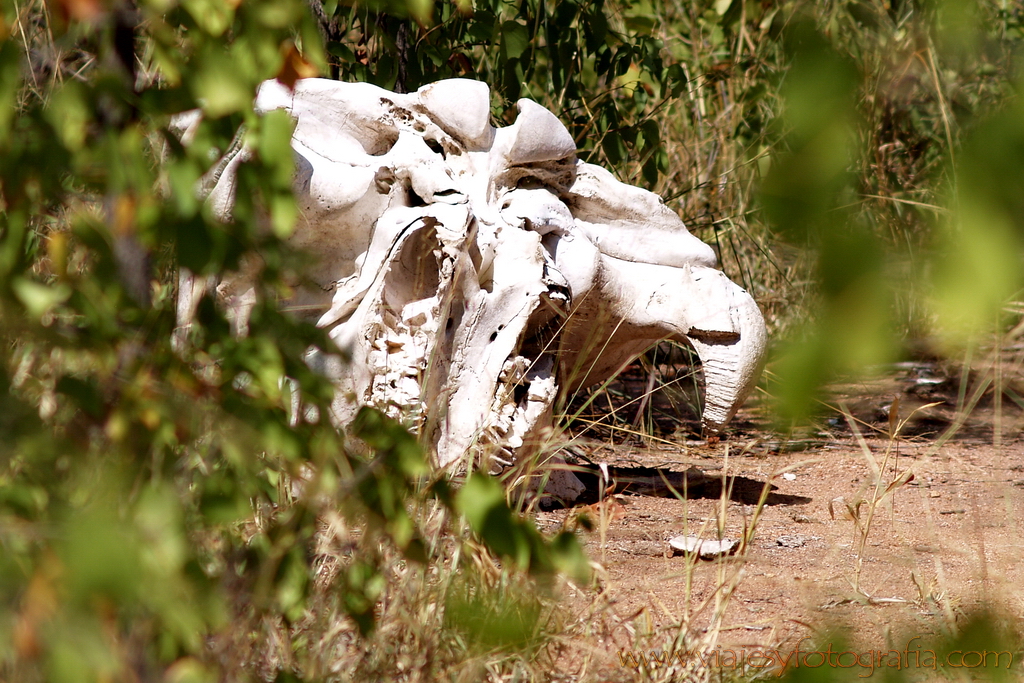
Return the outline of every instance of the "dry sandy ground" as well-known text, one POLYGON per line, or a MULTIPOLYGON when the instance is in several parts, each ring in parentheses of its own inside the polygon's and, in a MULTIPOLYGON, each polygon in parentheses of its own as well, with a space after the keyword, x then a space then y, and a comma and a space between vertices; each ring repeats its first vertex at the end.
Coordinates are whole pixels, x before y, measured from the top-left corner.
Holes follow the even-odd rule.
MULTIPOLYGON (((939 447, 933 435, 900 439, 897 452, 891 440, 875 437, 862 441, 840 424, 827 439, 803 443, 803 450, 779 453, 779 443, 757 442, 754 430, 715 444, 616 445, 591 441, 580 447, 590 461, 608 464, 611 480, 593 488, 623 490, 590 507, 537 513, 540 527, 549 530, 573 524, 582 511, 595 526, 583 535, 591 558, 598 563, 604 597, 578 596, 579 618, 588 622, 589 637, 577 645, 574 661, 589 652, 591 675, 597 680, 647 680, 619 656, 622 650, 667 651, 681 623, 688 625, 688 647, 717 650, 719 673, 727 678, 741 669, 737 657, 776 675, 778 666, 751 654, 769 647, 786 655, 800 644, 807 651, 834 645, 860 654, 862 664, 854 666, 852 653, 832 665, 827 680, 875 676, 878 681, 897 661, 891 651, 906 651, 898 661, 914 681, 961 675, 972 681, 980 671, 955 670, 958 655, 971 667, 976 654, 954 655, 944 673, 928 669, 927 653, 938 637, 961 629, 983 604, 1007 617, 1012 629, 1024 613, 1024 442, 1019 429, 1019 410, 1005 413, 1000 445, 993 445, 991 413, 980 407, 958 437, 939 447), (708 561, 670 553, 667 539, 681 534, 738 539, 746 532, 751 542, 740 553, 708 561), (689 469, 685 499, 650 484, 660 477, 641 467, 662 469, 677 488, 689 469), (769 480, 775 486, 759 514, 758 498, 769 480), (658 495, 635 495, 627 491, 638 488, 658 495), (885 494, 885 487, 897 478, 901 483, 885 494), (729 497, 721 495, 724 475, 729 497), (874 652, 869 669, 865 652, 874 652)), ((1014 666, 1011 680, 1021 679, 1024 641, 1010 637, 1014 666)), ((997 638, 982 635, 980 642, 994 648, 997 638)))

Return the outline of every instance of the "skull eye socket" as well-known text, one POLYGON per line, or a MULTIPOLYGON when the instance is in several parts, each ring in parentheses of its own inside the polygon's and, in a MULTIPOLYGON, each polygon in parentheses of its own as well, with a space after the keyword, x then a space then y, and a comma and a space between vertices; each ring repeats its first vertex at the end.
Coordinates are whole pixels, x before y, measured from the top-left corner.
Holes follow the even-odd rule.
POLYGON ((355 139, 360 140, 367 154, 374 156, 382 156, 388 153, 396 145, 399 138, 398 130, 391 128, 367 127, 359 131, 355 139))

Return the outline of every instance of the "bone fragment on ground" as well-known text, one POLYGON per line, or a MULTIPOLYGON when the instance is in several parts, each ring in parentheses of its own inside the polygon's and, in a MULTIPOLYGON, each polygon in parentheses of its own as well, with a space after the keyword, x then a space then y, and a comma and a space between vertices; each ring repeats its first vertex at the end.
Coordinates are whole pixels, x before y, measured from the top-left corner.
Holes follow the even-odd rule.
MULTIPOLYGON (((261 87, 255 106, 260 113, 283 108, 294 118, 295 194, 301 214, 291 241, 317 258, 292 299, 281 303, 323 326, 353 360, 346 368, 311 356, 312 367, 328 367, 338 386, 333 418, 343 425, 361 404, 377 406, 419 432, 442 467, 467 458, 503 463, 554 450, 551 429, 556 401, 561 393, 603 382, 656 341, 669 338, 690 343, 701 358, 707 383, 704 425, 712 433, 724 427, 758 379, 766 343, 763 319, 752 297, 717 270, 714 251, 688 232, 679 217, 654 194, 620 182, 606 170, 578 160, 573 139, 555 115, 535 102, 521 99, 515 124, 499 129, 490 125, 490 95, 485 84, 466 80, 439 81, 405 95, 372 86, 306 78, 291 90, 272 80, 261 87)), ((252 152, 238 145, 223 158, 207 182, 218 217, 229 220, 238 168, 252 152)), ((228 293, 233 321, 243 332, 254 271, 224 276, 217 291, 228 293)), ((562 495, 575 496, 581 489, 558 473, 562 495)), ((195 308, 191 300, 181 306, 184 314, 195 308)), ((180 123, 187 136, 194 120, 180 123)))
POLYGON ((739 546, 739 540, 724 538, 719 540, 701 539, 695 536, 676 536, 669 540, 669 546, 673 551, 688 555, 696 555, 702 559, 709 560, 725 555, 732 554, 739 546))

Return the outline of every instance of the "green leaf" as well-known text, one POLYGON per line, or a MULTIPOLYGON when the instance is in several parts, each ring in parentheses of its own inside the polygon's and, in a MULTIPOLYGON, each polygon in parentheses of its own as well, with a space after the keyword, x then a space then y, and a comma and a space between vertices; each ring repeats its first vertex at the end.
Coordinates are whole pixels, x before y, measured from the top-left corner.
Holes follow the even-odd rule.
POLYGON ((286 239, 291 236, 295 228, 299 215, 299 211, 293 195, 289 192, 281 192, 273 195, 270 199, 270 207, 271 227, 274 235, 280 239, 286 239))
POLYGON ((345 589, 341 592, 343 608, 355 622, 362 635, 366 636, 372 632, 375 626, 375 606, 386 584, 386 580, 374 566, 362 560, 355 560, 347 571, 343 571, 338 575, 345 589))
POLYGON ((23 305, 29 315, 37 320, 54 307, 66 301, 72 293, 68 286, 63 284, 47 285, 25 277, 16 277, 11 282, 11 286, 18 299, 23 305))
POLYGON ((456 497, 457 508, 466 518, 473 530, 489 548, 499 555, 511 559, 521 569, 531 568, 532 546, 529 530, 521 521, 517 520, 506 503, 503 490, 497 481, 485 474, 474 471, 456 497))
POLYGON ((270 180, 274 186, 287 192, 291 193, 291 183, 294 170, 294 153, 291 146, 292 133, 294 129, 294 122, 289 113, 283 110, 276 110, 267 113, 260 119, 258 135, 257 148, 261 160, 271 171, 270 180))
POLYGON ((182 0, 182 5, 189 13, 200 28, 212 36, 217 37, 222 35, 232 23, 234 16, 234 3, 217 0, 182 0))
POLYGON ((660 173, 665 174, 669 173, 669 156, 663 147, 657 151, 655 156, 657 167, 660 173))
MULTIPOLYGON (((290 29, 297 23, 302 16, 304 9, 302 3, 291 0, 276 0, 272 2, 255 2, 247 3, 251 16, 265 29, 290 29)), ((266 36, 269 40, 273 34, 268 31, 266 36)), ((250 32, 250 37, 255 37, 255 32, 250 32)))
POLYGON ((180 217, 194 217, 200 209, 200 200, 194 190, 202 174, 198 164, 190 159, 180 159, 174 160, 168 159, 165 164, 165 173, 171 189, 170 198, 174 204, 180 217))
POLYGON ((658 181, 659 171, 656 156, 652 156, 642 165, 642 176, 645 182, 649 185, 654 185, 658 181))
POLYGON ((345 44, 337 42, 330 42, 327 48, 328 53, 337 57, 346 62, 355 62, 356 58, 354 52, 345 44))
POLYGON ((585 15, 584 31, 588 50, 595 53, 599 51, 606 41, 608 33, 608 21, 604 14, 599 10, 595 10, 585 15))
POLYGON ((530 34, 528 28, 524 25, 512 20, 509 20, 502 23, 500 28, 501 42, 502 49, 506 59, 511 60, 517 59, 528 49, 530 42, 530 34))
POLYGON ((456 507, 464 516, 474 530, 479 530, 484 528, 490 515, 498 508, 506 507, 504 492, 495 479, 479 472, 473 472, 456 496, 456 507))
POLYGON ((420 25, 427 25, 431 24, 434 5, 434 0, 405 0, 405 4, 411 17, 417 21, 420 25))
POLYGON ((80 151, 85 143, 87 126, 92 119, 92 108, 88 98, 87 90, 77 81, 69 80, 52 96, 46 107, 46 116, 60 137, 63 144, 71 151, 80 151))
POLYGON ((550 546, 555 568, 560 572, 572 578, 581 584, 585 584, 590 578, 591 572, 589 559, 575 534, 567 531, 562 531, 551 540, 550 546))
POLYGON ((610 131, 602 139, 601 146, 611 164, 616 165, 625 160, 627 156, 627 151, 621 136, 615 131, 610 131))
POLYGON ((239 78, 238 66, 231 61, 226 53, 215 48, 210 48, 199 61, 199 72, 193 80, 194 95, 201 103, 203 109, 211 118, 217 118, 250 108, 254 98, 254 91, 244 78, 239 78))
POLYGON ((284 557, 278 571, 276 579, 276 599, 281 610, 290 621, 297 621, 305 610, 306 600, 311 583, 310 578, 310 569, 305 558, 305 551, 301 546, 294 546, 284 557))
POLYGON ((661 136, 659 127, 656 121, 652 119, 648 119, 640 125, 643 135, 643 147, 641 150, 642 154, 661 148, 661 136))

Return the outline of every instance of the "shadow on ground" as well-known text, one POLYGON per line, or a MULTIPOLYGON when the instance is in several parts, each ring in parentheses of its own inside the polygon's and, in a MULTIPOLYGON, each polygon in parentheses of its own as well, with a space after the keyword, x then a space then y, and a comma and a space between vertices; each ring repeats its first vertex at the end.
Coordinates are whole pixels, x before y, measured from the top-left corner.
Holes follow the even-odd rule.
MULTIPOLYGON (((705 473, 694 467, 683 472, 649 467, 606 466, 604 470, 599 466, 591 463, 584 463, 573 466, 573 472, 586 487, 586 491, 576 501, 575 505, 588 505, 614 494, 686 499, 719 499, 723 494, 723 486, 729 500, 748 505, 757 505, 763 497, 766 505, 799 505, 811 503, 813 498, 777 493, 777 487, 769 483, 742 476, 725 476, 705 473)), ((562 506, 556 502, 550 509, 562 506)))

